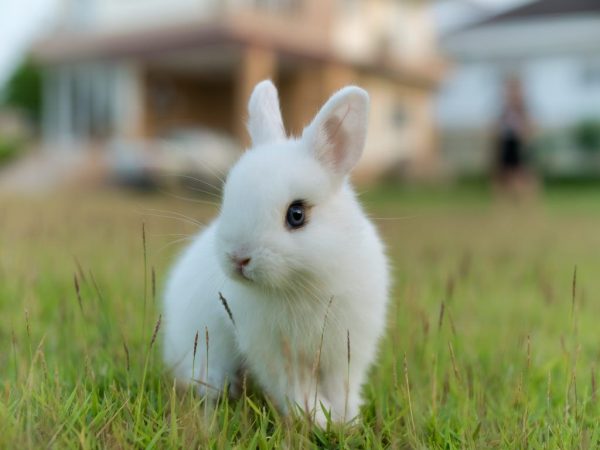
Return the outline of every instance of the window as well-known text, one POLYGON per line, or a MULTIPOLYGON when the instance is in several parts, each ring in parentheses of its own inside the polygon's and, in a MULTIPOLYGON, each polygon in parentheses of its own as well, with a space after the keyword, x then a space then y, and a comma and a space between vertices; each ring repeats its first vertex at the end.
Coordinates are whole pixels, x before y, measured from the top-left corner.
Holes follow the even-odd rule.
POLYGON ((408 116, 404 103, 396 102, 398 103, 394 104, 391 113, 391 120, 393 127, 398 129, 404 126, 408 120, 408 116))
POLYGON ((600 87, 600 60, 593 61, 584 61, 581 71, 581 80, 584 85, 589 86, 593 86, 600 87))
POLYGON ((297 12, 300 8, 303 0, 251 0, 251 4, 258 9, 263 10, 280 13, 288 13, 297 12))

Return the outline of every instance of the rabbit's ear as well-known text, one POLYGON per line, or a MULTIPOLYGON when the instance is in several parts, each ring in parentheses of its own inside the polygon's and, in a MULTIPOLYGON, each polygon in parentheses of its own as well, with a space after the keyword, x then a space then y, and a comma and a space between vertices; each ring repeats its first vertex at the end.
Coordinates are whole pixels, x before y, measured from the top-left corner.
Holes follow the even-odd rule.
POLYGON ((353 85, 342 89, 333 95, 321 109, 311 124, 304 130, 302 138, 313 152, 316 158, 337 177, 343 177, 349 173, 359 160, 365 144, 368 121, 369 97, 366 91, 353 85))
POLYGON ((249 117, 247 126, 252 142, 254 146, 276 142, 283 141, 286 137, 281 115, 279 104, 277 89, 270 80, 264 80, 256 85, 250 98, 248 106, 249 117))

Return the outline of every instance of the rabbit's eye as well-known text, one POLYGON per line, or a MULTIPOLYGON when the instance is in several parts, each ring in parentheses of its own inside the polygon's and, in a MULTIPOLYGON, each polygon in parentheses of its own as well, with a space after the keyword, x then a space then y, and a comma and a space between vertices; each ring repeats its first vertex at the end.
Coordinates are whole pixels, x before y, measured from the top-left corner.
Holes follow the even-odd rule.
POLYGON ((286 218, 286 222, 289 228, 293 229, 297 229, 301 227, 305 224, 306 220, 306 209, 304 204, 305 203, 299 200, 295 200, 289 207, 287 211, 286 218))

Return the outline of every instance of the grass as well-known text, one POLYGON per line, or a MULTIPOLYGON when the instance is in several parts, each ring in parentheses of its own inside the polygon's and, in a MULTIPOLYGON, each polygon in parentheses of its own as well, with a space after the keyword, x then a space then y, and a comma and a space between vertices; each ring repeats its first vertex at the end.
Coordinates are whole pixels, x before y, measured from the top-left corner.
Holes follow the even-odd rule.
POLYGON ((316 430, 303 420, 284 420, 250 383, 240 401, 222 400, 215 408, 207 407, 191 392, 176 393, 161 364, 159 331, 160 293, 171 258, 197 226, 186 217, 206 221, 215 213, 213 206, 164 197, 86 194, 34 199, 5 198, 0 200, 0 448, 380 448, 597 448, 600 443, 598 385, 600 293, 600 191, 549 189, 540 202, 513 207, 492 202, 486 190, 423 191, 390 187, 361 195, 388 243, 395 279, 388 331, 364 392, 366 399, 361 422, 351 427, 316 430))

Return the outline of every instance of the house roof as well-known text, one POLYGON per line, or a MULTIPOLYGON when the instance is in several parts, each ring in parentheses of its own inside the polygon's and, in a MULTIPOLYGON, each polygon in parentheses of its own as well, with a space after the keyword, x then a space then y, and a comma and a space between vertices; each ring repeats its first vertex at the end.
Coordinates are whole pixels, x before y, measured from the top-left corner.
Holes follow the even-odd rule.
POLYGON ((537 0, 476 22, 447 36, 442 43, 443 48, 454 58, 460 60, 482 61, 501 60, 513 61, 548 55, 582 55, 586 57, 597 54, 600 47, 600 0, 537 0))
POLYGON ((591 13, 596 14, 600 14, 600 0, 538 0, 533 2, 517 7, 487 18, 468 27, 469 28, 475 28, 483 25, 505 23, 520 20, 525 20, 545 18, 549 18, 553 16, 560 16, 591 13))
POLYGON ((199 24, 193 22, 174 26, 166 26, 130 32, 101 34, 62 31, 38 43, 34 54, 43 62, 49 65, 80 61, 92 61, 131 58, 143 59, 157 57, 183 51, 196 50, 204 51, 219 48, 240 48, 248 45, 269 48, 278 54, 293 58, 347 64, 366 71, 375 72, 388 77, 401 79, 407 83, 430 87, 436 85, 440 77, 442 63, 437 61, 430 67, 414 68, 396 64, 390 61, 376 61, 365 63, 347 61, 324 46, 305 38, 297 39, 294 33, 272 33, 271 30, 237 24, 233 26, 227 23, 199 24))

